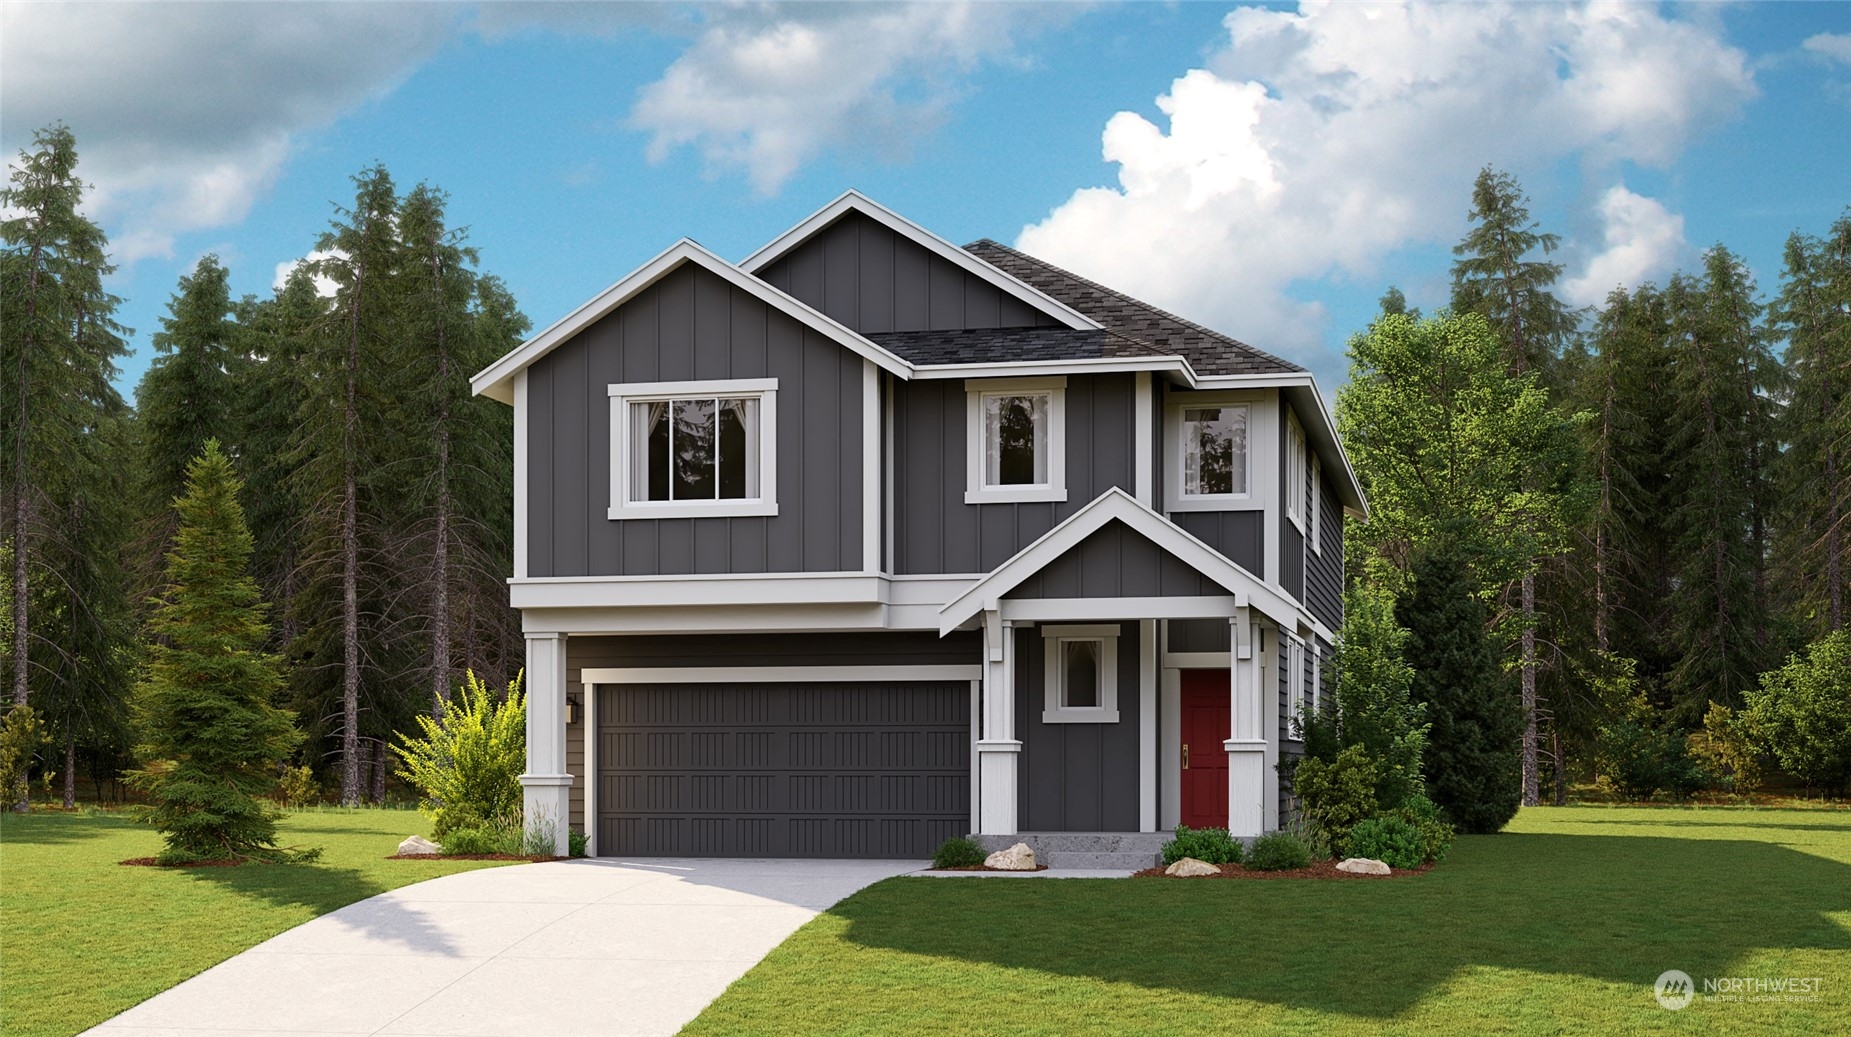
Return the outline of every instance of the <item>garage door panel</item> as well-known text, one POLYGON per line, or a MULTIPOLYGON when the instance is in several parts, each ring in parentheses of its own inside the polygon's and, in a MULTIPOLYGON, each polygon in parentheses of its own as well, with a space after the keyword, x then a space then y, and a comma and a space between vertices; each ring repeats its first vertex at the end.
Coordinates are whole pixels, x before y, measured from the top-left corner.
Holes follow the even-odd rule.
POLYGON ((611 855, 916 857, 928 855, 939 841, 969 831, 969 687, 968 683, 609 685, 598 690, 598 818, 600 852, 611 855))

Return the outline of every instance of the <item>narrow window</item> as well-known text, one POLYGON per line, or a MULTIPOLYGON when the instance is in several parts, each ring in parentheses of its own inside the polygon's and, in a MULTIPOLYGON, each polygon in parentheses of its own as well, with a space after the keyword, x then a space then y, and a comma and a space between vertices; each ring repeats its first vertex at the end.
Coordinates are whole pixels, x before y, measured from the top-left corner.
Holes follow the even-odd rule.
POLYGON ((1100 704, 1100 657, 1102 644, 1099 640, 1062 640, 1063 667, 1061 707, 1065 709, 1098 708, 1100 704))

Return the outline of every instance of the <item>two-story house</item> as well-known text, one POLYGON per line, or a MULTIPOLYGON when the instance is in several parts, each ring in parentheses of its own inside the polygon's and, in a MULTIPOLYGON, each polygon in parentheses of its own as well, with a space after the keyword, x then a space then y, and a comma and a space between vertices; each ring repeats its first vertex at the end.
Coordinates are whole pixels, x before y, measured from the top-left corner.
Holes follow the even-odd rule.
POLYGON ((1186 823, 1253 835, 1277 827, 1290 803, 1274 765, 1295 749, 1288 717, 1318 696, 1340 616, 1345 520, 1366 506, 1316 385, 1300 367, 987 239, 960 248, 852 191, 735 265, 684 239, 474 377, 474 391, 514 406, 516 555, 510 593, 528 638, 528 817, 585 830, 597 855, 922 857, 952 834, 1149 833, 1186 823))

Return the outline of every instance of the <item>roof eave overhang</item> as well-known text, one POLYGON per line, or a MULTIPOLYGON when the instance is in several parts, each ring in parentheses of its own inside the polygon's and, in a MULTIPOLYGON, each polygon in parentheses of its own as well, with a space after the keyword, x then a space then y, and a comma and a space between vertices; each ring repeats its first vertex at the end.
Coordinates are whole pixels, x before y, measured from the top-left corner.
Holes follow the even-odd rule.
POLYGON ((1339 498, 1347 514, 1365 522, 1368 517, 1368 503, 1359 479, 1343 445, 1334 418, 1314 377, 1308 371, 1243 375, 1204 376, 1191 388, 1216 389, 1276 387, 1297 403, 1309 444, 1329 462, 1339 498))

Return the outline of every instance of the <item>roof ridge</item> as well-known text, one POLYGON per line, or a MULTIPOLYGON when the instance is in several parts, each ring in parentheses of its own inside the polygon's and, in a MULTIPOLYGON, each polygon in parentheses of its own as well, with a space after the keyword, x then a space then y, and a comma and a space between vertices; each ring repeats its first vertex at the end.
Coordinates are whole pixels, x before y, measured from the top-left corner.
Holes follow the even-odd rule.
MULTIPOLYGON (((1247 351, 1296 371, 1306 370, 1300 366, 1227 334, 1097 282, 1052 263, 986 237, 963 246, 975 255, 977 246, 988 246, 1051 270, 1093 289, 1102 292, 1193 330, 1228 342, 1247 351)), ((1162 348, 1146 342, 1154 348, 1162 348)))

